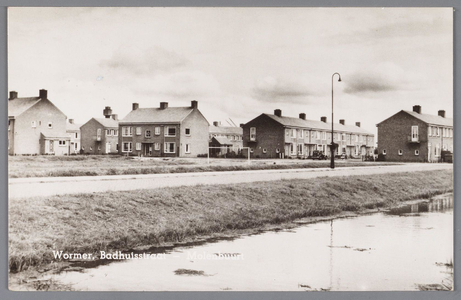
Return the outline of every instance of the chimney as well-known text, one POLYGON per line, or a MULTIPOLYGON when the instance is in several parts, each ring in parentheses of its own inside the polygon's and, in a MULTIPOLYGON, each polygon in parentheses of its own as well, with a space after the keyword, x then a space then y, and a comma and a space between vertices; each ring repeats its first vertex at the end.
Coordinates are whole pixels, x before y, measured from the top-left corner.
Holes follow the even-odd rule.
POLYGON ((42 99, 47 99, 47 90, 44 89, 40 89, 39 92, 39 97, 42 99))
POLYGON ((118 114, 112 114, 112 118, 113 120, 118 121, 118 114))
POLYGON ((322 116, 321 119, 322 122, 326 123, 327 121, 327 117, 326 116, 322 116))
POLYGON ((106 118, 110 118, 112 114, 112 110, 111 110, 110 106, 106 106, 104 110, 103 109, 103 114, 105 117, 106 118))
POLYGON ((240 127, 243 128, 245 124, 244 123, 240 123, 240 127))
POLYGON ((10 91, 10 95, 9 100, 12 100, 18 98, 18 92, 14 91, 10 91))
POLYGON ((214 121, 213 124, 216 128, 217 127, 219 126, 219 122, 218 121, 214 121))
POLYGON ((300 119, 306 120, 306 114, 304 113, 300 113, 299 116, 300 119))
POLYGON ((191 107, 194 109, 198 109, 198 102, 199 101, 193 100, 191 102, 191 107))
POLYGON ((439 110, 438 112, 438 116, 443 117, 441 118, 445 118, 445 110, 439 110))
POLYGON ((275 116, 281 117, 282 115, 282 111, 279 109, 275 109, 274 111, 274 115, 277 115, 275 116))
POLYGON ((160 102, 160 109, 164 109, 168 108, 168 102, 160 102))
POLYGON ((361 123, 360 122, 356 122, 355 124, 357 127, 361 127, 361 123))
POLYGON ((340 119, 339 122, 340 124, 345 125, 345 120, 344 119, 340 119))
POLYGON ((74 119, 69 119, 69 124, 74 124, 74 119))
POLYGON ((138 109, 139 107, 139 103, 132 103, 132 109, 133 111, 138 109))
POLYGON ((420 105, 417 105, 413 106, 413 112, 415 112, 419 114, 421 114, 421 107, 420 105))

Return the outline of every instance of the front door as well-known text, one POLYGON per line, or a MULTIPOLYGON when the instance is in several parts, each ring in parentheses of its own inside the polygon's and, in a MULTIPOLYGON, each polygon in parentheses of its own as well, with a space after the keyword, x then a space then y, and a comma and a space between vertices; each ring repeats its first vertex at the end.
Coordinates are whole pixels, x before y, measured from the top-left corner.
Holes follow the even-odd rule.
POLYGON ((49 151, 50 153, 54 153, 54 142, 55 141, 51 140, 49 142, 49 151))
POLYGON ((153 144, 144 144, 144 155, 147 156, 152 156, 153 152, 153 144))
POLYGON ((106 143, 106 153, 111 153, 111 144, 110 143, 106 143))

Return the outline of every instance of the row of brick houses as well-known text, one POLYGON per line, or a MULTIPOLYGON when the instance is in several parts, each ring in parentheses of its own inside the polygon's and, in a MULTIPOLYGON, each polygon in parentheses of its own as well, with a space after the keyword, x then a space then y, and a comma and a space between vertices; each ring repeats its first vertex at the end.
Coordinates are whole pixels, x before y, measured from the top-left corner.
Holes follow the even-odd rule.
MULTIPOLYGON (((312 156, 314 150, 318 150, 329 155, 330 151, 331 137, 331 123, 328 123, 326 117, 321 117, 321 121, 308 120, 305 113, 300 113, 298 118, 283 116, 281 109, 276 109, 273 114, 262 114, 249 122, 243 125, 243 137, 244 145, 250 146, 250 151, 254 156, 262 158, 274 158, 295 157, 304 158, 312 156)), ((335 154, 345 154, 349 157, 360 157, 363 155, 372 155, 374 148, 374 135, 360 127, 360 123, 357 121, 355 126, 346 125, 345 120, 340 120, 340 123, 334 125, 333 141, 336 145, 335 154)))
MULTIPOLYGON (((92 118, 81 126, 74 123, 73 119, 68 119, 48 98, 47 90, 41 89, 38 97, 19 98, 17 92, 10 92, 8 103, 8 154, 13 155, 47 154, 56 155, 85 154, 116 154, 159 157, 195 157, 208 154, 219 156, 243 147, 249 148, 252 157, 267 158, 308 158, 317 150, 329 155, 331 142, 331 126, 326 117, 321 117, 319 121, 306 119, 306 114, 300 113, 298 118, 283 116, 281 109, 276 109, 273 114, 262 114, 240 127, 222 126, 218 121, 210 125, 198 108, 198 101, 192 100, 190 106, 182 107, 169 107, 168 102, 161 102, 158 108, 140 108, 138 103, 133 103, 131 112, 122 120, 107 106, 103 111, 104 118, 92 118)), ((403 110, 377 124, 378 132, 378 145, 375 150, 375 136, 361 127, 359 122, 349 126, 344 119, 334 125, 333 141, 335 145, 335 155, 345 154, 349 157, 362 157, 377 152, 384 160, 429 162, 440 161, 443 151, 453 152, 453 119, 445 117, 445 111, 440 110, 437 115, 423 114, 420 106, 416 105, 412 111, 403 110)))

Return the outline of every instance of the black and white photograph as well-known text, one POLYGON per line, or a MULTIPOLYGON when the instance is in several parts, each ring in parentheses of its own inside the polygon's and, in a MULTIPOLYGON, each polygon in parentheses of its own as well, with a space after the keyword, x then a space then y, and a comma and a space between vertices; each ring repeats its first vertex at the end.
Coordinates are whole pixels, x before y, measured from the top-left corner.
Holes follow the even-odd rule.
POLYGON ((354 291, 453 291, 454 263, 453 165, 454 157, 454 68, 453 7, 43 7, 8 7, 8 93, 5 100, 8 104, 8 187, 8 288, 12 291, 290 291, 307 292, 354 291))

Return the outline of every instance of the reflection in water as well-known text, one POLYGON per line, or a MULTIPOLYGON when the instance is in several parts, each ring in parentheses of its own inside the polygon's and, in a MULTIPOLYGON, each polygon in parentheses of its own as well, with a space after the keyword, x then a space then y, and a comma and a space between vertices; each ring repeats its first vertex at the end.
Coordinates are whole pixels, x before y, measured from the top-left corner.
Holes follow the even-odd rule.
POLYGON ((55 279, 65 284, 72 284, 75 289, 82 290, 184 291, 255 290, 291 291, 304 290, 417 290, 417 284, 431 284, 440 283, 447 278, 444 267, 437 263, 451 262, 453 255, 453 197, 449 196, 422 204, 408 206, 386 212, 306 225, 289 231, 269 232, 235 239, 172 249, 164 249, 165 259, 149 260, 131 260, 116 262, 89 269, 85 273, 71 272, 56 275, 55 279), (239 253, 243 259, 233 260, 206 259, 208 254, 214 258, 216 253, 239 253), (203 271, 214 276, 177 276, 174 271, 182 269, 203 271), (412 215, 402 219, 401 215, 412 215))

